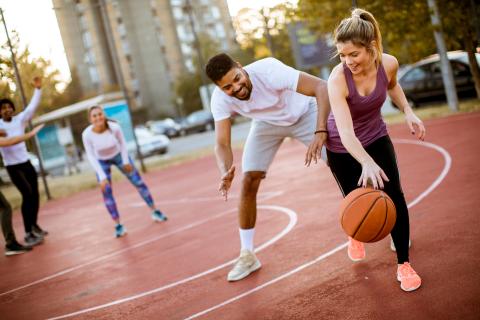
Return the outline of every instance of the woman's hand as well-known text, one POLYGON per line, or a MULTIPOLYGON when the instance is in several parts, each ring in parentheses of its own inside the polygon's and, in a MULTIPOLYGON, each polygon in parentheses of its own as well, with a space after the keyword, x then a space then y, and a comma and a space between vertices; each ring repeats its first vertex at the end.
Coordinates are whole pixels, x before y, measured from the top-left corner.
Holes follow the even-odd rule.
POLYGON ((417 132, 417 138, 423 141, 425 139, 426 131, 425 127, 422 121, 417 117, 413 111, 409 108, 408 110, 405 110, 405 119, 412 135, 416 134, 417 132))
POLYGON ((362 163, 361 162, 362 168, 362 172, 357 184, 358 186, 367 187, 367 183, 371 183, 374 189, 379 189, 377 188, 383 189, 384 185, 383 181, 390 181, 382 169, 377 165, 373 159, 369 159, 362 163))
POLYGON ((105 179, 100 181, 100 185, 102 192, 105 192, 107 187, 109 184, 109 183, 108 179, 105 179))
POLYGON ((133 166, 130 164, 127 164, 123 165, 123 168, 126 173, 129 174, 133 171, 133 166))

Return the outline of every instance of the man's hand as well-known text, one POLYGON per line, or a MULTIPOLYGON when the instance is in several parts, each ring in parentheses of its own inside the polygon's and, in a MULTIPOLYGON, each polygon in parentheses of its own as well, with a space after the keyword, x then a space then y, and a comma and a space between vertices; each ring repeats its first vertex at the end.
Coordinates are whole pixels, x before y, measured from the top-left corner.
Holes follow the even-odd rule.
POLYGON ((234 178, 235 170, 235 166, 233 166, 221 177, 221 181, 218 189, 221 193, 225 200, 226 202, 228 199, 228 190, 230 189, 232 182, 234 178))
POLYGON ((26 134, 30 137, 28 138, 35 136, 44 126, 44 124, 40 124, 42 125, 39 125, 35 127, 29 132, 26 134))
POLYGON ((309 146, 306 153, 305 160, 305 166, 310 166, 312 159, 316 164, 318 159, 320 159, 321 155, 321 149, 327 138, 327 133, 325 132, 320 132, 316 134, 315 134, 313 140, 309 146))
POLYGON ((40 89, 42 85, 42 79, 39 77, 34 77, 32 83, 32 84, 36 89, 40 89))
POLYGON ((7 137, 7 133, 4 129, 0 129, 0 137, 4 138, 7 137))

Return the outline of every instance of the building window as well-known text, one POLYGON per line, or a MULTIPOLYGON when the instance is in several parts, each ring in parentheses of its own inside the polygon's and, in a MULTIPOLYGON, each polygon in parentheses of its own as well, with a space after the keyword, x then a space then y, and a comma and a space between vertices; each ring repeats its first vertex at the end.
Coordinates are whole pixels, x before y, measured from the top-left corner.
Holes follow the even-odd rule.
POLYGON ((186 60, 185 58, 185 65, 188 70, 189 71, 193 73, 195 70, 193 63, 193 60, 191 58, 187 58, 186 60))
POLYGON ((217 23, 216 22, 215 27, 216 36, 220 38, 225 38, 226 36, 225 30, 223 25, 221 23, 217 23))
POLYGON ((178 20, 182 20, 184 16, 183 13, 183 9, 182 11, 181 7, 173 7, 173 14, 175 19, 178 20))
POLYGON ((97 84, 100 82, 99 76, 98 72, 96 68, 92 66, 88 67, 90 78, 92 82, 92 83, 97 84))
POLYGON ((211 14, 214 20, 215 19, 220 19, 221 17, 220 12, 218 8, 219 7, 213 6, 211 8, 211 14))
POLYGON ((84 46, 88 49, 92 47, 92 40, 91 36, 89 32, 84 32, 82 35, 84 46))

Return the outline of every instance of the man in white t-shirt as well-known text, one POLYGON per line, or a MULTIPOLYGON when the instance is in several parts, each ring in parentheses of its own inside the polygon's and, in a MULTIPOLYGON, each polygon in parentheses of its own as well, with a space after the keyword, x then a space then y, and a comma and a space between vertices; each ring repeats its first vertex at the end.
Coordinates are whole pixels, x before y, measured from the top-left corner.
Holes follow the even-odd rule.
MULTIPOLYGON (((44 236, 49 234, 38 225, 38 216, 40 200, 37 173, 34 168, 29 159, 29 155, 27 151, 26 144, 23 142, 12 146, 4 147, 0 147, 0 151, 5 167, 12 182, 17 188, 22 196, 22 201, 21 210, 24 224, 25 234, 25 241, 28 245, 32 246, 42 243, 44 236)), ((33 117, 41 101, 41 93, 42 79, 36 76, 32 83, 35 89, 31 101, 22 112, 15 114, 15 107, 13 102, 9 99, 0 99, 0 129, 6 131, 7 137, 23 135, 28 123, 33 117)))
POLYGON ((261 267, 259 260, 255 257, 253 242, 256 217, 256 198, 259 186, 284 138, 291 137, 301 141, 308 147, 305 163, 315 162, 327 137, 326 122, 330 109, 325 81, 290 67, 273 58, 263 59, 243 67, 226 54, 222 53, 211 58, 206 67, 207 76, 217 85, 211 98, 211 109, 215 122, 216 140, 215 151, 218 165, 221 175, 219 190, 226 199, 228 191, 234 178, 235 170, 231 145, 231 115, 238 114, 253 119, 251 127, 244 149, 242 161, 243 180, 239 208, 239 228, 241 244, 240 256, 227 278, 230 282, 240 280, 261 267))

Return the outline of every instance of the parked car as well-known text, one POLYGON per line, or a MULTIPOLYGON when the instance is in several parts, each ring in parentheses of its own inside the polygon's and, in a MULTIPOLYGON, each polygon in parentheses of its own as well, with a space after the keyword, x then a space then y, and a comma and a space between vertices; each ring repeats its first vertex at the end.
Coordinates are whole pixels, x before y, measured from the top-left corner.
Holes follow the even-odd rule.
MULTIPOLYGON (((404 91, 408 101, 412 107, 417 107, 422 104, 429 102, 434 102, 446 101, 446 99, 441 71, 439 55, 435 54, 424 59, 410 66, 403 68, 399 74, 398 80, 404 91)), ((448 53, 448 57, 450 61, 452 69, 458 96, 460 98, 474 97, 476 94, 473 78, 469 66, 467 53, 463 51, 453 51, 448 53)), ((476 54, 477 61, 480 65, 480 54, 476 54)))
MULTIPOLYGON (((155 154, 162 154, 167 153, 170 141, 168 137, 164 135, 160 134, 161 135, 156 135, 151 132, 145 127, 135 127, 135 135, 136 135, 140 150, 143 156, 149 156, 155 154)), ((129 150, 135 152, 135 147, 132 143, 130 147, 129 145, 129 150)))
POLYGON ((163 134, 169 137, 169 138, 174 137, 180 135, 181 125, 170 118, 166 118, 166 119, 154 121, 148 121, 146 124, 149 129, 155 134, 163 134))
POLYGON ((185 118, 181 123, 181 127, 180 132, 182 135, 187 134, 212 130, 214 129, 214 121, 213 116, 210 111, 204 110, 200 110, 192 113, 185 118))

